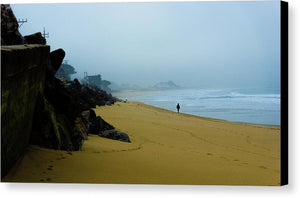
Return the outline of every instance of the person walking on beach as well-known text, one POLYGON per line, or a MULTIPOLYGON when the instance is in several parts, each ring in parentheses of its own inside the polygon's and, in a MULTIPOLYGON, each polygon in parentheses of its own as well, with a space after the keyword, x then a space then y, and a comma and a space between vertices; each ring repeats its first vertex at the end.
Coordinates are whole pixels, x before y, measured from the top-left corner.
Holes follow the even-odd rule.
POLYGON ((179 114, 180 107, 179 103, 178 102, 176 107, 178 112, 179 114))

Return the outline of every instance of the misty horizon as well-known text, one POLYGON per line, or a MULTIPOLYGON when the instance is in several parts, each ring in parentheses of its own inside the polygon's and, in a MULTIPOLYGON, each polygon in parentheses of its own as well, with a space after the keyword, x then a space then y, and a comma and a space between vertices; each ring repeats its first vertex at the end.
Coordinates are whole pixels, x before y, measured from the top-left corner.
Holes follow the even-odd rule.
POLYGON ((50 37, 46 38, 51 51, 61 48, 65 50, 66 54, 65 60, 74 67, 77 72, 73 78, 83 78, 84 71, 91 75, 100 74, 103 79, 120 84, 134 84, 145 87, 170 80, 183 87, 218 88, 268 88, 280 91, 280 1, 266 1, 264 2, 176 2, 142 3, 105 3, 73 4, 15 4, 11 5, 17 19, 27 18, 28 22, 20 26, 20 31, 23 36, 37 32, 41 32, 44 26, 50 37))

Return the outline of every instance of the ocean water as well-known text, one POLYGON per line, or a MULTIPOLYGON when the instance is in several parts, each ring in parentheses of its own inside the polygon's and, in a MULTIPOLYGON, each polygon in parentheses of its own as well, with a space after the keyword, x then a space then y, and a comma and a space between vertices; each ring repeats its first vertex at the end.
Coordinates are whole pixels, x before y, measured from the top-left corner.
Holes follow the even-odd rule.
POLYGON ((189 89, 183 90, 161 91, 147 93, 136 96, 126 98, 126 99, 136 101, 143 102, 147 104, 173 111, 177 111, 176 107, 177 103, 180 103, 180 112, 193 115, 219 119, 230 121, 257 124, 276 125, 280 125, 280 93, 270 90, 260 90, 250 89, 246 90, 236 89, 224 89, 220 90, 214 89, 189 89))

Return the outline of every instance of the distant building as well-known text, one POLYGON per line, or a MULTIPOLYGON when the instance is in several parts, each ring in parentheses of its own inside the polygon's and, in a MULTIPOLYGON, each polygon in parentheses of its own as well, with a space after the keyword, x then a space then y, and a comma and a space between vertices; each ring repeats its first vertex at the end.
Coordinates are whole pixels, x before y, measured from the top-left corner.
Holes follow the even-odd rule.
POLYGON ((111 89, 108 87, 111 83, 110 82, 106 80, 102 80, 101 76, 100 74, 96 75, 90 75, 92 76, 87 75, 87 72, 85 72, 84 75, 84 81, 90 86, 95 86, 102 90, 103 90, 109 93, 111 92, 111 89))
POLYGON ((92 75, 92 76, 85 75, 84 78, 87 83, 87 84, 92 85, 94 85, 98 87, 99 88, 101 88, 101 83, 102 79, 100 74, 96 75, 92 75))

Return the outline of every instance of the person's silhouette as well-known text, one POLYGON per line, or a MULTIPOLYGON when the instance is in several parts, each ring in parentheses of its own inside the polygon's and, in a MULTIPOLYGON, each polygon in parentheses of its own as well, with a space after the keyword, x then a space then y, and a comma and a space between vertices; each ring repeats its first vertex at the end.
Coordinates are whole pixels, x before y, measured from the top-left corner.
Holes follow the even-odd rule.
POLYGON ((178 112, 179 114, 180 107, 179 103, 178 102, 176 107, 178 112))

